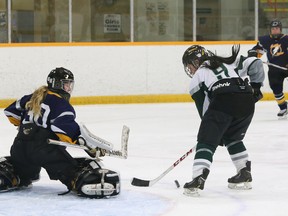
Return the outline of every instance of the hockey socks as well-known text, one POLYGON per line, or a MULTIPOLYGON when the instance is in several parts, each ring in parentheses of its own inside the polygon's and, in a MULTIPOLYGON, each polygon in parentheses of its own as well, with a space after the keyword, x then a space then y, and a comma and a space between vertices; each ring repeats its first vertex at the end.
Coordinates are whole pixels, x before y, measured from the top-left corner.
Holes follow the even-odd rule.
POLYGON ((209 170, 213 160, 213 156, 215 152, 216 148, 214 146, 206 144, 200 143, 197 144, 196 153, 194 158, 193 169, 193 175, 192 177, 193 179, 197 177, 202 174, 203 170, 205 168, 209 170))
POLYGON ((245 147, 242 141, 236 140, 238 141, 232 141, 225 145, 228 151, 232 161, 236 168, 236 171, 239 172, 240 170, 246 166, 246 162, 248 161, 248 152, 247 152, 245 147))

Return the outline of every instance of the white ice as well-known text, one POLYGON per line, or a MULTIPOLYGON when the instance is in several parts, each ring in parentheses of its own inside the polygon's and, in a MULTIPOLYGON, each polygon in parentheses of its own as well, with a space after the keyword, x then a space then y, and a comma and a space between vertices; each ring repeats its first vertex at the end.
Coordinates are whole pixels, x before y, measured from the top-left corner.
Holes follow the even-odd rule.
MULTIPOLYGON (((78 122, 84 122, 91 131, 101 137, 114 143, 114 148, 120 148, 120 141, 121 129, 124 124, 131 128, 127 161, 106 156, 103 161, 105 167, 121 172, 122 191, 119 197, 101 200, 82 198, 69 194, 61 196, 56 195, 67 190, 59 181, 50 181, 45 170, 41 171, 41 180, 35 183, 32 189, 5 193, 0 193, 0 216, 67 216, 75 215, 80 216, 149 216, 160 215, 171 216, 182 215, 209 216, 213 215, 226 216, 269 216, 273 215, 281 216, 288 215, 288 132, 287 128, 288 120, 278 120, 276 114, 278 109, 275 101, 257 103, 255 116, 244 140, 252 163, 253 189, 248 191, 235 191, 227 188, 227 179, 235 174, 235 169, 225 148, 219 146, 214 156, 214 161, 204 189, 198 198, 183 196, 183 188, 184 183, 191 180, 194 153, 185 159, 160 181, 151 187, 135 187, 130 184, 130 180, 134 177, 150 180, 156 178, 196 144, 196 137, 200 121, 194 103, 145 104, 107 105, 75 106, 78 122), (174 182, 177 179, 182 187, 177 188, 174 182)), ((8 155, 9 150, 17 131, 7 120, 1 108, 0 117, 1 156, 8 155)), ((86 153, 78 149, 68 149, 73 156, 86 156, 86 153)))

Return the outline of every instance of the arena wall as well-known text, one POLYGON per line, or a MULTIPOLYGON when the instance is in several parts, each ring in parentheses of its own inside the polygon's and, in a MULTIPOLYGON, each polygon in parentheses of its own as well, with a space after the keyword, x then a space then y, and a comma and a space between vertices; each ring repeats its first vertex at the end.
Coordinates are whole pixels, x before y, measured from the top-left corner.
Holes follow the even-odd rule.
MULTIPOLYGON (((13 100, 22 96, 30 93, 40 86, 46 84, 46 77, 51 70, 56 67, 64 67, 69 69, 75 74, 75 86, 71 103, 78 104, 113 103, 133 103, 156 102, 176 102, 191 101, 188 92, 190 78, 185 74, 181 60, 184 51, 191 45, 197 43, 181 42, 161 42, 155 43, 94 43, 26 44, 16 44, 0 45, 0 56, 1 60, 0 69, 1 79, 0 106, 4 107, 13 100)), ((202 45, 219 55, 228 56, 231 54, 231 48, 233 44, 241 43, 241 47, 240 54, 246 55, 248 51, 256 42, 203 42, 198 44, 202 45)), ((273 99, 266 77, 263 89, 265 95, 265 99, 273 99)), ((266 74, 267 76, 267 66, 265 65, 266 74)), ((287 86, 284 91, 287 92, 287 86)), ((267 60, 263 57, 263 61, 267 60)))

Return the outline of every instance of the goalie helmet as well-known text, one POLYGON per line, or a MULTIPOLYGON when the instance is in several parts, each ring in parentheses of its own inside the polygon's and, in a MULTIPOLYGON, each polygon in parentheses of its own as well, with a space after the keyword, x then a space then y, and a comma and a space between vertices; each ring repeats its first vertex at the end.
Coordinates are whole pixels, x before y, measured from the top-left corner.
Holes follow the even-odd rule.
POLYGON ((67 100, 69 100, 74 87, 74 77, 73 73, 69 70, 62 67, 54 69, 49 73, 49 74, 47 78, 48 89, 59 94, 64 98, 67 100))
POLYGON ((184 66, 184 69, 187 75, 192 78, 195 72, 195 71, 191 71, 190 67, 188 67, 189 64, 193 66, 195 70, 197 70, 204 61, 208 59, 208 54, 207 50, 203 47, 198 45, 193 45, 187 49, 184 53, 182 58, 182 62, 184 66))

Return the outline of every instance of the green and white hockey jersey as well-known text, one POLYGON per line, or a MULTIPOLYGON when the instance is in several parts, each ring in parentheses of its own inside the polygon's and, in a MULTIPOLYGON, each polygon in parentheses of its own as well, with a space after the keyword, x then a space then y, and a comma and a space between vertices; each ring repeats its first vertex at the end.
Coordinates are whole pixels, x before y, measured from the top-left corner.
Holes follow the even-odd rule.
MULTIPOLYGON (((240 78, 238 77, 245 78, 249 78, 250 82, 259 83, 263 83, 265 75, 264 74, 263 64, 261 60, 255 57, 246 57, 240 56, 234 63, 229 65, 224 63, 216 69, 212 70, 203 66, 203 63, 198 69, 194 75, 191 81, 190 85, 189 92, 192 98, 195 102, 197 109, 201 118, 207 110, 210 103, 210 99, 209 99, 208 95, 211 91, 213 86, 213 88, 217 88, 218 85, 214 86, 213 85, 217 82, 223 79, 240 78)), ((207 63, 209 64, 209 62, 204 62, 204 64, 207 63)), ((226 85, 224 83, 219 85, 226 85)))

